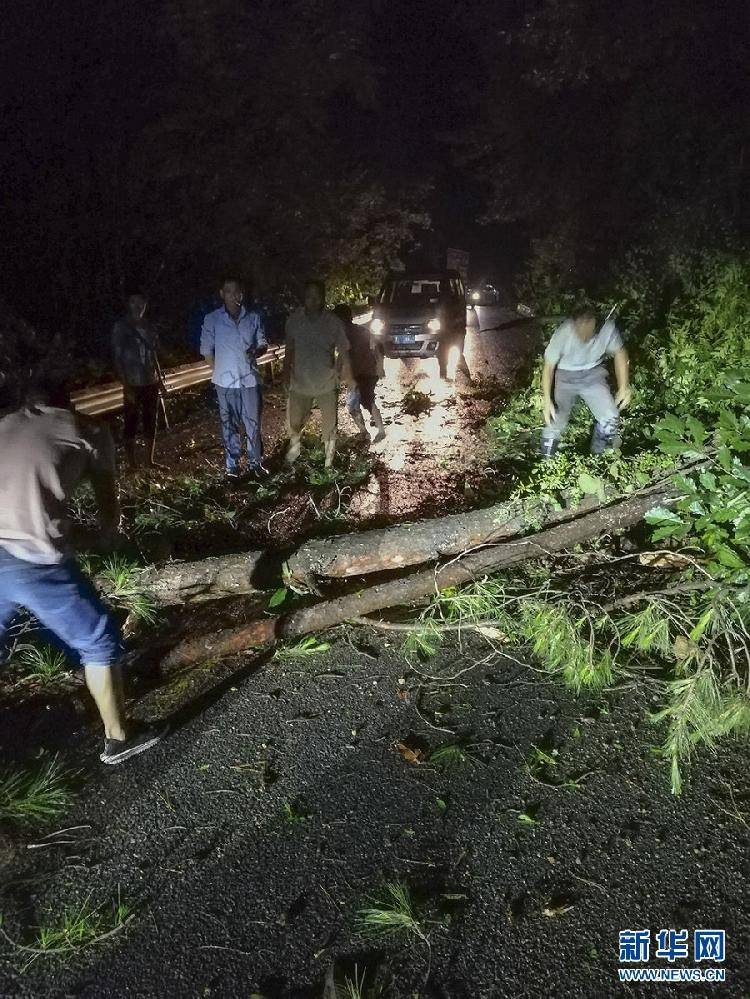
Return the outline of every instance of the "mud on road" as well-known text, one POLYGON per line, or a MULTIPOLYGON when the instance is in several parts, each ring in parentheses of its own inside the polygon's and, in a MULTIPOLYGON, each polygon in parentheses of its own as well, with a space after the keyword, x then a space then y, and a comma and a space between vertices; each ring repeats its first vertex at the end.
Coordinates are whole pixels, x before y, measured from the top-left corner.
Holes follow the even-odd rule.
MULTIPOLYGON (((644 698, 631 690, 592 701, 575 699, 527 667, 480 644, 449 642, 427 663, 409 665, 395 640, 372 630, 337 631, 330 649, 309 657, 244 665, 237 659, 222 688, 182 717, 180 726, 162 746, 120 768, 89 770, 76 806, 54 827, 71 831, 55 837, 17 835, 3 855, 1 906, 9 939, 32 942, 36 925, 54 920, 68 905, 126 903, 133 919, 119 934, 66 961, 39 957, 22 973, 29 956, 2 943, 0 994, 10 997, 122 998, 319 999, 331 965, 340 982, 357 971, 379 996, 478 999, 619 996, 623 991, 616 979, 618 931, 634 927, 727 927, 727 984, 710 993, 737 997, 749 994, 747 881, 750 844, 746 754, 731 744, 693 766, 683 797, 670 796, 667 770, 651 756, 644 698), (379 938, 360 931, 357 913, 396 880, 410 887, 423 937, 379 938), (459 746, 449 766, 434 751, 459 746)), ((65 731, 68 761, 91 760, 96 746, 89 729, 65 731)), ((659 995, 706 996, 706 991, 661 985, 659 995)))
MULTIPOLYGON (((343 517, 331 518, 329 508, 316 509, 317 496, 310 503, 310 489, 304 469, 265 500, 256 483, 232 489, 222 480, 223 454, 219 440, 218 418, 210 385, 171 400, 174 428, 160 439, 158 458, 167 467, 164 472, 153 475, 153 488, 168 493, 172 484, 185 477, 213 477, 227 506, 242 510, 230 530, 214 524, 207 539, 193 534, 188 542, 155 554, 188 558, 257 545, 286 543, 318 529, 322 511, 328 518, 348 521, 350 525, 384 523, 459 510, 473 504, 477 491, 489 480, 491 488, 498 471, 488 468, 488 446, 483 431, 488 416, 502 408, 503 401, 525 376, 538 345, 538 331, 500 307, 478 309, 468 314, 466 353, 473 379, 455 378, 455 360, 449 365, 449 380, 439 379, 437 360, 386 360, 386 377, 378 384, 377 396, 387 429, 386 439, 377 445, 356 438, 356 430, 342 401, 339 412, 339 469, 353 462, 369 462, 370 472, 356 488, 345 484, 343 495, 335 498, 343 517), (500 331, 480 332, 483 328, 503 324, 500 331)), ((285 436, 285 395, 280 383, 267 385, 264 396, 263 433, 266 462, 276 476, 282 469, 285 436)), ((317 419, 312 420, 307 451, 316 445, 317 419)), ((123 475, 126 492, 133 476, 123 475)))

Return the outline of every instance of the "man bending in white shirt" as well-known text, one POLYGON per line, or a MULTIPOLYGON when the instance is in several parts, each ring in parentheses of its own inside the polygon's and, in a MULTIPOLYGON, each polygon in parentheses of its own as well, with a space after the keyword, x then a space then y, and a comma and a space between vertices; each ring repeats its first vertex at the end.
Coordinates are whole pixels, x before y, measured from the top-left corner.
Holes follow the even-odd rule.
POLYGON ((629 360, 619 332, 613 320, 607 320, 597 331, 595 314, 590 309, 581 309, 558 327, 547 346, 542 379, 542 407, 545 424, 541 437, 541 453, 546 457, 552 457, 568 424, 573 407, 579 397, 587 405, 595 420, 590 451, 596 455, 618 444, 619 412, 629 404, 632 398, 629 376, 629 360), (613 357, 618 393, 613 397, 608 381, 606 360, 613 357))

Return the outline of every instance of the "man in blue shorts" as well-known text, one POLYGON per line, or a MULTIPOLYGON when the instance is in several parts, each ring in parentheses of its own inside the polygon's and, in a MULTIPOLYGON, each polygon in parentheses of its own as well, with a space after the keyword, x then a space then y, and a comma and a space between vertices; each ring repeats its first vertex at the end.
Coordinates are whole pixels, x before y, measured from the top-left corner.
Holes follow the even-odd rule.
POLYGON ((101 540, 105 543, 116 535, 119 520, 113 440, 107 429, 73 413, 65 386, 51 382, 32 388, 22 408, 0 419, 0 453, 3 465, 0 480, 0 644, 19 608, 28 609, 42 625, 77 653, 84 668, 86 682, 104 725, 105 743, 101 761, 114 765, 149 748, 159 741, 163 732, 136 728, 126 720, 120 671, 121 641, 118 627, 73 560, 69 545, 70 526, 66 505, 79 483, 88 478, 93 487, 99 510, 101 540))

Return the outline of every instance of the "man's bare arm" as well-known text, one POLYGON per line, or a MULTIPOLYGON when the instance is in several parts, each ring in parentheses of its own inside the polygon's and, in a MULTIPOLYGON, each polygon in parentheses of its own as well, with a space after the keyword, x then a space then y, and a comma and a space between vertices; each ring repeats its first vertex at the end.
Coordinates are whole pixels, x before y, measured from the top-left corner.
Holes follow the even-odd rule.
POLYGON ((556 411, 552 398, 552 388, 554 381, 555 365, 545 361, 542 374, 541 390, 542 398, 542 411, 545 424, 549 425, 555 419, 556 411))
POLYGON ((614 362, 617 390, 615 400, 620 409, 626 408, 632 400, 632 388, 630 384, 629 367, 629 358, 625 348, 620 348, 614 356, 614 362))

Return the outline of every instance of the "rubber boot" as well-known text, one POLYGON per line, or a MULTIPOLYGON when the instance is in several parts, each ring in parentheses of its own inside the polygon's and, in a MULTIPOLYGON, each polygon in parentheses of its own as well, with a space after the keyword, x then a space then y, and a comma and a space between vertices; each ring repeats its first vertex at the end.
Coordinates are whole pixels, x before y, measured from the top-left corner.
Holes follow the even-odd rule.
POLYGON ((385 438, 386 434, 383 422, 382 416, 377 405, 373 405, 371 412, 371 420, 372 424, 377 430, 376 434, 373 439, 373 443, 379 443, 385 438))
POLYGON ((300 456, 301 450, 301 439, 300 435, 291 435, 290 442, 285 458, 285 462, 290 466, 294 464, 300 456))
POLYGON ((592 455, 602 454, 603 452, 617 448, 619 445, 619 438, 617 425, 610 423, 602 425, 596 422, 593 429, 590 447, 590 451, 592 455))
POLYGON ((330 469, 333 467, 336 449, 336 440, 334 439, 325 440, 324 446, 325 452, 325 468, 330 469))
POLYGON ((539 453, 543 458, 553 458, 557 452, 559 444, 558 440, 554 438, 549 438, 541 437, 539 453))

